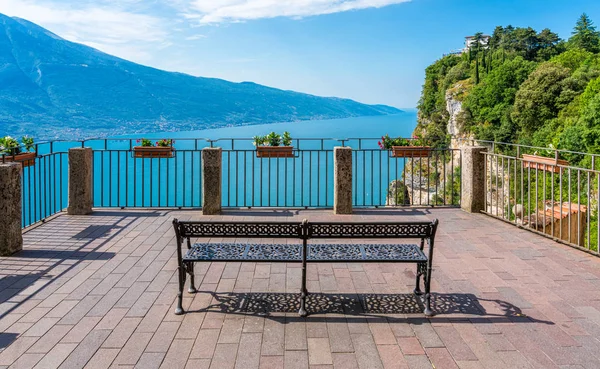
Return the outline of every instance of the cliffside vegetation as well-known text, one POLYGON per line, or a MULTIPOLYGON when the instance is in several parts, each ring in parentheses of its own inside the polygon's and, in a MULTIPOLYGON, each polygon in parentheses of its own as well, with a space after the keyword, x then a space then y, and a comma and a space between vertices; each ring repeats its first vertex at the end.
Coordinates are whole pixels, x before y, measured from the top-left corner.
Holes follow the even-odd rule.
MULTIPOLYGON (((589 17, 584 13, 578 20, 569 39, 563 40, 555 33, 548 29, 537 31, 531 28, 505 27, 497 26, 487 44, 482 33, 477 33, 468 52, 444 56, 426 69, 426 77, 419 106, 419 123, 416 129, 428 139, 440 145, 448 145, 447 125, 449 117, 446 107, 446 92, 460 82, 461 92, 453 97, 462 101, 462 111, 457 119, 460 135, 470 135, 480 139, 511 143, 516 143, 578 151, 600 153, 600 34, 589 17)), ((565 158, 575 162, 582 159, 575 157, 565 158)))

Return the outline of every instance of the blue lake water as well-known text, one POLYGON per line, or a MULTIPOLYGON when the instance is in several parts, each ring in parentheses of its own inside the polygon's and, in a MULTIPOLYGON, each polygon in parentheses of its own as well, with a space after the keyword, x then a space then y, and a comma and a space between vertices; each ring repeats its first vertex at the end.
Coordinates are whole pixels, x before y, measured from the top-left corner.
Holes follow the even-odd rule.
MULTIPOLYGON (((355 206, 384 206, 390 181, 401 178, 405 163, 404 158, 390 158, 389 152, 380 150, 376 142, 383 135, 410 137, 416 124, 416 113, 408 112, 397 115, 243 126, 185 132, 151 133, 142 136, 149 139, 174 138, 176 151, 173 158, 133 158, 131 149, 142 135, 118 136, 108 139, 86 141, 85 146, 94 148, 94 207, 200 207, 202 203, 201 149, 210 146, 221 147, 223 151, 222 205, 226 207, 331 207, 333 203, 333 147, 345 145, 353 148, 353 193, 355 206), (294 140, 295 158, 257 158, 250 137, 257 135, 265 135, 272 131, 279 133, 289 130, 294 140)), ((58 210, 67 206, 67 151, 69 147, 81 146, 81 143, 57 142, 51 146, 41 145, 37 152, 43 155, 35 165, 24 169, 24 224, 31 224, 58 210)))
POLYGON ((410 137, 416 125, 417 116, 415 111, 410 110, 402 114, 370 117, 361 117, 341 119, 305 121, 229 127, 185 132, 153 133, 141 135, 134 135, 116 136, 126 138, 131 137, 140 138, 138 137, 159 138, 167 137, 178 138, 204 138, 211 139, 234 138, 250 138, 256 135, 263 135, 273 131, 281 133, 288 130, 294 138, 331 138, 335 139, 350 138, 377 138, 387 133, 392 136, 410 137))

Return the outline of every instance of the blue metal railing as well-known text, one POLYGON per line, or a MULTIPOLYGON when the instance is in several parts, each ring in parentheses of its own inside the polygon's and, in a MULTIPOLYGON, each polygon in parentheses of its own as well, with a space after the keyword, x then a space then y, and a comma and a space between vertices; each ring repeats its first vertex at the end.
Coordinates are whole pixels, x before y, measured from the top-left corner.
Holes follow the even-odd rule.
POLYGON ((258 157, 250 139, 212 139, 178 139, 173 145, 174 151, 169 157, 140 158, 135 155, 134 147, 139 145, 136 139, 95 139, 83 141, 57 141, 37 144, 35 165, 23 169, 23 226, 28 226, 44 219, 66 208, 68 199, 68 150, 73 147, 91 147, 93 151, 93 206, 101 208, 200 208, 202 204, 202 149, 208 147, 222 147, 222 206, 231 208, 250 207, 328 208, 333 206, 334 146, 344 146, 353 148, 353 203, 355 207, 373 207, 415 205, 422 206, 456 206, 460 204, 460 150, 432 149, 428 155, 415 157, 394 157, 390 151, 379 149, 378 139, 357 138, 337 139, 293 139, 293 157, 266 158, 258 157))

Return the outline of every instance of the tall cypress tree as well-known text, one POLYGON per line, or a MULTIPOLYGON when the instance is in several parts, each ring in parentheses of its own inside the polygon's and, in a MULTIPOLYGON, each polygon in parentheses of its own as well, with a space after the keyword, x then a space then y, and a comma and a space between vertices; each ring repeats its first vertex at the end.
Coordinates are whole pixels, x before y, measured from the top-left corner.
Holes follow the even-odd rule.
POLYGON ((569 42, 570 46, 583 49, 595 53, 600 52, 600 32, 596 31, 596 27, 593 25, 593 21, 588 17, 586 13, 583 13, 577 22, 569 42))
POLYGON ((482 67, 484 72, 487 72, 487 67, 486 54, 486 50, 484 47, 482 54, 482 67))

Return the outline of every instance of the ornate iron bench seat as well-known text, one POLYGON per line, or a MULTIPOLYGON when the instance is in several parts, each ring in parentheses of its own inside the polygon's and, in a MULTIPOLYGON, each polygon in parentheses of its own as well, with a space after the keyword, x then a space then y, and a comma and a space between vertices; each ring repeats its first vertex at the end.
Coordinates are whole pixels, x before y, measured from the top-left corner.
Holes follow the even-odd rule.
MULTIPOLYGON (((417 244, 308 244, 306 261, 311 262, 401 262, 411 263, 420 262, 427 262, 427 257, 417 244)), ((262 261, 277 262, 302 262, 302 244, 296 244, 209 243, 195 243, 183 256, 183 262, 206 261, 251 261, 258 262, 262 261)))
POLYGON ((179 283, 178 300, 175 314, 183 314, 182 298, 185 281, 189 274, 190 284, 188 292, 195 293, 194 276, 194 262, 226 261, 271 262, 298 262, 302 264, 302 280, 299 315, 306 316, 306 297, 308 293, 306 286, 306 266, 308 262, 393 262, 417 264, 415 294, 421 295, 421 278, 423 278, 425 315, 432 316, 430 290, 434 241, 438 221, 428 222, 355 222, 351 223, 333 222, 266 222, 181 221, 173 220, 176 235, 179 283), (420 239, 420 244, 392 243, 307 243, 313 239, 371 239, 375 240, 388 239, 420 239), (201 242, 192 244, 192 238, 213 238, 236 239, 258 238, 263 239, 297 239, 302 243, 201 242), (184 242, 188 244, 185 254, 182 249, 184 242), (424 247, 427 242, 427 254, 424 247))

